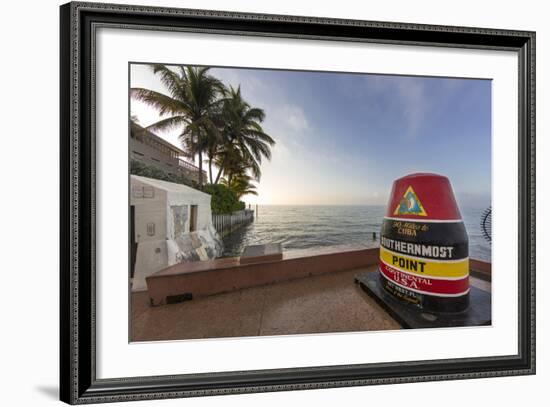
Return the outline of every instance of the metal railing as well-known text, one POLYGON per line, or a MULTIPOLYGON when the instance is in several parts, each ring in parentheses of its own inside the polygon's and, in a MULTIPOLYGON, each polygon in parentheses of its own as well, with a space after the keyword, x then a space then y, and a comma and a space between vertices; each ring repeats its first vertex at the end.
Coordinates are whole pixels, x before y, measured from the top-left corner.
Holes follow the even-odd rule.
MULTIPOLYGON (((178 159, 178 165, 184 169, 197 174, 197 178, 199 173, 199 168, 193 164, 188 162, 181 159, 178 159)), ((207 172, 204 170, 202 171, 203 175, 203 181, 205 181, 206 183, 207 177, 207 172)))

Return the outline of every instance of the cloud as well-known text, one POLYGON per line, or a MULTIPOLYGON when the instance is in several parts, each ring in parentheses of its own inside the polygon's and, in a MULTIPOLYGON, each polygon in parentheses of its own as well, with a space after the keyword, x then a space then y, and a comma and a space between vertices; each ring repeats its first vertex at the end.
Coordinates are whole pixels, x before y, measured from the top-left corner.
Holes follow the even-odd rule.
POLYGON ((423 78, 413 77, 385 76, 369 76, 365 78, 366 87, 376 101, 384 105, 386 115, 390 114, 394 116, 394 120, 399 119, 403 121, 406 129, 406 135, 413 138, 417 136, 418 132, 427 118, 431 107, 428 101, 429 100, 423 78))
POLYGON ((283 105, 282 107, 274 109, 274 115, 276 115, 279 122, 285 127, 289 130, 295 132, 302 132, 306 131, 310 129, 310 125, 308 120, 304 112, 301 108, 297 106, 287 105, 283 105))
POLYGON ((244 70, 221 68, 213 68, 210 72, 225 84, 236 88, 240 86, 245 99, 255 98, 266 90, 265 84, 249 70, 243 69, 244 70))
POLYGON ((425 89, 423 83, 419 81, 403 80, 399 80, 397 83, 397 90, 407 123, 409 134, 409 136, 415 137, 419 129, 426 118, 429 109, 429 105, 426 101, 427 99, 425 89))
POLYGON ((263 71, 231 69, 216 69, 212 72, 225 83, 234 86, 241 85, 243 96, 251 105, 264 109, 266 113, 266 126, 276 129, 278 133, 282 133, 294 136, 301 134, 311 128, 310 124, 302 108, 293 104, 286 94, 270 74, 263 71))

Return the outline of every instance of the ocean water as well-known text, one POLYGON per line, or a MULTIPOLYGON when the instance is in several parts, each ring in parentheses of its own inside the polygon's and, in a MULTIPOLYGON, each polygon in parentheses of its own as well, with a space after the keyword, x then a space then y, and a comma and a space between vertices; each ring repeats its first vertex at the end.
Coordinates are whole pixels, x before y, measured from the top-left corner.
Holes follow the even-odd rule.
MULTIPOLYGON (((223 256, 239 256, 247 245, 281 243, 285 251, 315 248, 324 248, 332 246, 344 247, 373 247, 378 245, 380 229, 386 206, 307 206, 266 205, 258 207, 258 216, 252 223, 223 238, 224 248, 223 256), (377 237, 372 237, 375 232, 377 237)), ((481 215, 485 207, 460 209, 469 236, 470 252, 470 257, 487 261, 491 260, 491 245, 483 238, 480 226, 481 215)))

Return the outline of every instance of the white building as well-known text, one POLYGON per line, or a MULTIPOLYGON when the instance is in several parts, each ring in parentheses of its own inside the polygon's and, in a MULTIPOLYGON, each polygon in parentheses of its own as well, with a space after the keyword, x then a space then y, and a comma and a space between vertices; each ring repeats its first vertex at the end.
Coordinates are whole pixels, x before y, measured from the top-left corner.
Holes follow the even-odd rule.
POLYGON ((133 273, 132 291, 146 291, 145 278, 155 272, 179 262, 213 259, 221 254, 223 246, 212 224, 210 195, 184 185, 139 176, 131 175, 130 206, 130 223, 131 269, 133 273))

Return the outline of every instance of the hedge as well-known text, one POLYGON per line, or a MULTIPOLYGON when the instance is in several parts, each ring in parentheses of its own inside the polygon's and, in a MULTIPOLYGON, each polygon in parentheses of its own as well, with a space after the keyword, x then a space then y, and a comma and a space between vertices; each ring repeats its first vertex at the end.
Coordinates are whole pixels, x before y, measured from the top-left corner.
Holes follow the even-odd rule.
POLYGON ((210 194, 212 196, 211 203, 211 209, 213 214, 224 214, 231 213, 235 211, 243 210, 245 207, 245 203, 238 200, 237 195, 225 185, 217 184, 208 184, 203 187, 203 192, 210 194))

